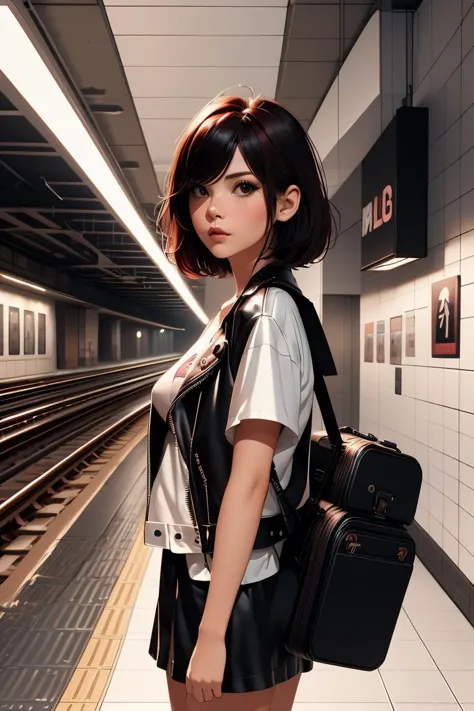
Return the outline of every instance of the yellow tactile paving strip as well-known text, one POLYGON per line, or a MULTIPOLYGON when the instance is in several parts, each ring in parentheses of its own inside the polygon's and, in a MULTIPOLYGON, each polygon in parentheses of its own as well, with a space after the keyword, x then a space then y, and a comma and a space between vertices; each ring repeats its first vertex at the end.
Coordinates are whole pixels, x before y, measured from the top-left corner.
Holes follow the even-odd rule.
POLYGON ((151 554, 151 549, 144 546, 143 526, 141 526, 133 547, 94 632, 62 697, 56 711, 96 711, 102 703, 120 652, 130 619, 151 554))

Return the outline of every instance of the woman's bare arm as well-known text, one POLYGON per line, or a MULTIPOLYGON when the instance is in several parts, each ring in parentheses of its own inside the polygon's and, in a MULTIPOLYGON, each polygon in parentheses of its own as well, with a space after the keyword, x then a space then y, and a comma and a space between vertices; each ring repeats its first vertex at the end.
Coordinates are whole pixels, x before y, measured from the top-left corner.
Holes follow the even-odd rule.
POLYGON ((278 423, 265 420, 245 420, 236 427, 231 475, 222 502, 217 525, 210 586, 200 628, 200 634, 217 638, 224 638, 235 599, 251 555, 269 485, 271 464, 282 426, 278 423))

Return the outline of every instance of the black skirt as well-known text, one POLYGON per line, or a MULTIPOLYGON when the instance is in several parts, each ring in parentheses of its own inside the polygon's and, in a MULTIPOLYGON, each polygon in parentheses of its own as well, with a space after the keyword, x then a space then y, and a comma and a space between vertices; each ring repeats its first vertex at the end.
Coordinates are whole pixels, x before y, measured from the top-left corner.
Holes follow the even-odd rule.
MULTIPOLYGON (((285 564, 285 548, 280 559, 280 568, 278 573, 262 581, 240 586, 226 633, 226 648, 227 656, 222 688, 223 693, 242 693, 263 690, 288 680, 301 672, 311 671, 313 663, 289 653, 284 644, 287 627, 290 621, 297 590, 297 578, 290 565, 285 564)), ((198 582, 189 577, 185 555, 163 550, 159 595, 150 644, 149 653, 156 661, 158 667, 168 672, 174 680, 184 683, 190 659, 196 644, 209 586, 209 582, 198 582)))

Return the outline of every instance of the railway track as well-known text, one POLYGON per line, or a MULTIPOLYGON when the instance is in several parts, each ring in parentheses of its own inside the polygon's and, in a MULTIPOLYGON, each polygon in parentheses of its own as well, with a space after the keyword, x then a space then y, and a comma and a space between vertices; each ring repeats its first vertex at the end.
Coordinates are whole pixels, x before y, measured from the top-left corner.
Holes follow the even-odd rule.
POLYGON ((145 435, 150 391, 153 383, 179 356, 174 356, 145 366, 145 373, 125 371, 121 380, 94 382, 94 391, 82 389, 69 397, 56 397, 51 401, 0 418, 0 605, 5 604, 5 597, 2 593, 8 586, 10 579, 15 578, 15 589, 22 586, 31 574, 27 562, 59 516, 67 520, 67 508, 90 487, 138 431, 145 435))
MULTIPOLYGON (((7 414, 0 415, 0 503, 7 495, 4 485, 30 465, 69 441, 71 436, 87 432, 92 422, 98 421, 107 416, 112 406, 119 406, 133 402, 140 394, 148 393, 156 379, 176 360, 177 355, 161 359, 96 373, 90 376, 85 374, 62 382, 61 390, 53 392, 48 397, 43 384, 29 386, 27 399, 21 408, 11 403, 7 414)), ((0 400, 6 391, 0 391, 0 400)))
POLYGON ((75 394, 90 389, 96 383, 106 382, 111 383, 119 381, 126 375, 132 377, 136 374, 144 374, 147 370, 154 370, 158 364, 170 364, 178 358, 180 354, 171 354, 163 358, 156 358, 138 361, 112 366, 103 366, 76 373, 54 374, 28 379, 23 378, 17 381, 0 382, 0 417, 5 417, 30 408, 43 404, 51 399, 53 395, 61 395, 65 392, 73 390, 75 394))

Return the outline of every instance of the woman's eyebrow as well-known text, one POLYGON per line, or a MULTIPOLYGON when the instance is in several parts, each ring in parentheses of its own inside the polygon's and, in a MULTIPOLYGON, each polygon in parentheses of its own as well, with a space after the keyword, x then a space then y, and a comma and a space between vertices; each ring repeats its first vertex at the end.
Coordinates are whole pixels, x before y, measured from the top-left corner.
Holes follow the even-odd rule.
POLYGON ((236 178, 248 175, 254 175, 249 171, 244 171, 242 172, 238 172, 230 174, 226 176, 225 175, 225 180, 235 179, 236 178))

